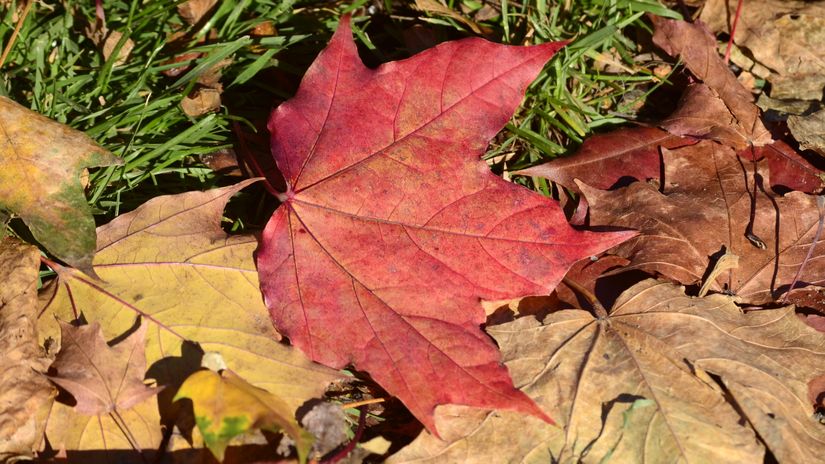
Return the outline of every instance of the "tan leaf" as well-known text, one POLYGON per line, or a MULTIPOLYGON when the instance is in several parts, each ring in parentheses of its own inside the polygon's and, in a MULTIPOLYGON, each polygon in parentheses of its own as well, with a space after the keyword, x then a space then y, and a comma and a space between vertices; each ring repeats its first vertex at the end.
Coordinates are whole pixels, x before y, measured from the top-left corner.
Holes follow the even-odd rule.
POLYGON ((181 101, 181 106, 185 114, 192 117, 200 116, 212 112, 217 111, 221 105, 221 96, 218 90, 210 88, 201 88, 186 96, 181 101))
POLYGON ((26 223, 37 240, 57 257, 84 271, 90 271, 95 248, 95 223, 80 184, 80 174, 83 168, 123 163, 120 159, 100 147, 88 136, 27 109, 7 98, 0 96, 0 126, 4 135, 0 141, 0 207, 19 215, 26 223))
POLYGON ((747 418, 781 462, 816 462, 825 442, 825 429, 811 418, 813 410, 808 400, 808 380, 825 372, 825 338, 795 318, 792 307, 743 314, 731 297, 719 294, 701 298, 687 297, 681 287, 648 279, 623 292, 607 318, 596 318, 582 310, 565 310, 548 315, 543 324, 530 317, 487 329, 500 345, 506 363, 517 385, 558 420, 564 431, 506 412, 487 412, 461 407, 439 408, 438 426, 445 436, 443 442, 425 433, 392 458, 390 462, 605 462, 707 462, 722 463, 761 462, 764 451, 751 428, 704 371, 720 376, 747 418))
POLYGON ((47 415, 55 392, 54 388, 41 373, 46 370, 50 361, 39 347, 36 324, 36 292, 39 264, 39 252, 36 247, 22 243, 16 239, 9 238, 0 241, 0 322, 0 462, 32 457, 32 452, 41 440, 47 415))
MULTIPOLYGON (((734 38, 736 44, 746 49, 749 55, 773 72, 767 79, 772 83, 770 97, 820 100, 825 82, 825 48, 821 47, 825 39, 825 6, 822 2, 790 0, 749 0, 741 10, 734 38)), ((700 17, 712 32, 730 33, 730 23, 736 14, 737 2, 728 0, 707 0, 700 17)))
MULTIPOLYGON (((104 59, 108 61, 111 56, 114 52, 123 35, 120 31, 112 31, 107 37, 103 43, 102 52, 104 59)), ((128 59, 135 44, 131 38, 127 38, 119 50, 116 58, 114 64, 118 66, 125 64, 128 59)))
POLYGON ((149 387, 143 381, 146 368, 146 361, 144 351, 147 325, 143 324, 135 331, 113 346, 108 346, 98 322, 77 327, 61 321, 61 349, 50 368, 56 372, 48 377, 70 393, 75 399, 77 412, 88 415, 101 415, 116 411, 126 410, 152 396, 158 394, 158 389, 149 387))
POLYGON ((810 149, 816 151, 820 156, 825 156, 825 110, 821 110, 804 116, 792 115, 787 118, 788 127, 791 131, 794 137, 799 143, 801 149, 806 150, 810 149))

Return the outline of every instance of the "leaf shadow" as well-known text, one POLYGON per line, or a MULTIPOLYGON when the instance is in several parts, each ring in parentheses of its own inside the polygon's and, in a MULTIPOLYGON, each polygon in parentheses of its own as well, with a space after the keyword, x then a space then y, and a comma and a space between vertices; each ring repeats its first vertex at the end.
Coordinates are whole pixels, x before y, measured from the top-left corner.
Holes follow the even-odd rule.
POLYGON ((146 377, 155 379, 159 385, 165 387, 158 395, 158 406, 162 425, 166 432, 161 450, 171 437, 171 433, 176 425, 184 438, 190 443, 192 442, 192 431, 195 426, 195 421, 191 406, 185 401, 172 401, 180 386, 189 375, 200 369, 203 352, 199 345, 194 342, 186 340, 181 344, 181 356, 167 356, 152 364, 147 371, 146 377))
POLYGON ((601 428, 594 438, 582 448, 581 455, 583 458, 588 454, 591 448, 598 442, 602 435, 606 426, 608 417, 617 404, 622 404, 633 405, 636 401, 648 399, 643 396, 626 393, 622 393, 615 398, 607 402, 602 404, 601 417, 601 428))

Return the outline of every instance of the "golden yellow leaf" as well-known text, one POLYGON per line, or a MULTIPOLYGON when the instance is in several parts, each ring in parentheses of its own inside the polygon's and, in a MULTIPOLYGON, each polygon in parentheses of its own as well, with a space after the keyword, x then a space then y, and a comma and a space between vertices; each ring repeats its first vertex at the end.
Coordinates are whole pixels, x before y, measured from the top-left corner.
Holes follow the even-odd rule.
MULTIPOLYGON (((153 456, 163 439, 157 396, 153 396, 127 410, 96 416, 78 414, 73 407, 57 402, 53 405, 46 428, 46 436, 52 453, 58 452, 67 456, 66 462, 90 464, 100 463, 125 464, 152 462, 153 456)), ((43 449, 40 454, 44 457, 49 457, 50 453, 43 449)))
POLYGON ((300 427, 294 417, 294 410, 282 400, 268 391, 255 387, 228 369, 219 373, 209 370, 200 370, 188 377, 175 395, 174 400, 187 398, 192 401, 196 422, 206 444, 220 462, 224 460, 224 453, 231 439, 254 429, 259 429, 277 432, 282 430, 295 441, 300 461, 304 463, 312 443, 312 436, 300 427))
POLYGON ((95 270, 103 281, 93 280, 72 269, 59 268, 59 279, 42 293, 43 315, 39 321, 42 335, 59 338, 53 314, 67 321, 77 318, 82 314, 87 321, 99 321, 107 340, 127 333, 140 315, 147 328, 146 343, 147 375, 168 388, 158 396, 161 412, 170 412, 172 396, 184 379, 200 367, 201 350, 218 352, 235 371, 253 384, 279 395, 293 410, 309 399, 321 395, 329 382, 340 377, 337 372, 308 361, 300 352, 280 343, 261 298, 253 256, 257 243, 253 235, 229 236, 220 228, 221 214, 228 198, 253 181, 246 181, 230 187, 156 198, 98 229, 98 250, 94 262, 95 270))

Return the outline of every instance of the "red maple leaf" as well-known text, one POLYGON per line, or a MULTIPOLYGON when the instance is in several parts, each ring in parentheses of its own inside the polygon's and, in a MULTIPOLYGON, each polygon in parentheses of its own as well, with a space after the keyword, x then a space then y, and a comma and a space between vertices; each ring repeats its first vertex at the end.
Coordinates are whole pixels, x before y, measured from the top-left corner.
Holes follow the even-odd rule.
POLYGON ((634 232, 595 233, 572 230, 555 202, 494 176, 479 156, 519 105, 526 87, 563 43, 526 47, 502 46, 476 38, 446 43, 407 59, 368 69, 360 62, 347 17, 343 19, 330 43, 307 72, 295 97, 275 110, 269 122, 272 153, 289 186, 282 204, 267 224, 257 256, 262 291, 276 327, 314 360, 339 369, 349 364, 366 371, 390 393, 397 396, 430 431, 435 432, 434 407, 447 403, 522 411, 550 420, 527 396, 514 388, 495 345, 479 326, 486 321, 479 300, 549 293, 576 260, 598 253, 633 236, 634 232))

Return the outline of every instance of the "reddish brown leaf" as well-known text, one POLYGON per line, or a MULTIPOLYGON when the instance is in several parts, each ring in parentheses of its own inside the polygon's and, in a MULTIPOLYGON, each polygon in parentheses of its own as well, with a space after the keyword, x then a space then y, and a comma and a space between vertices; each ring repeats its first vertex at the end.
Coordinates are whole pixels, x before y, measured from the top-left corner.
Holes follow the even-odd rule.
POLYGON ((705 84, 697 83, 688 86, 681 98, 677 109, 659 125, 674 134, 713 140, 735 148, 741 150, 749 146, 749 135, 747 130, 743 127, 739 123, 722 100, 705 84))
POLYGON ((738 153, 740 157, 750 160, 765 158, 768 162, 769 169, 771 173, 771 186, 779 185, 794 190, 803 191, 809 193, 816 193, 821 191, 823 187, 823 172, 813 166, 804 158, 785 143, 781 141, 775 141, 774 143, 760 147, 756 147, 752 150, 748 148, 738 153))
POLYGON ((716 51, 716 41, 701 23, 689 23, 655 16, 651 16, 655 29, 653 42, 672 56, 679 56, 691 72, 718 95, 744 130, 749 142, 758 147, 771 142, 771 136, 760 120, 758 109, 754 103, 752 94, 738 82, 716 51))
MULTIPOLYGON (((580 185, 591 207, 591 224, 638 228, 642 232, 640 236, 618 247, 614 252, 631 260, 631 267, 660 273, 685 284, 698 283, 708 267, 711 256, 724 249, 739 256, 740 266, 717 277, 718 289, 728 288, 749 303, 760 304, 772 301, 786 291, 810 248, 819 220, 815 197, 794 191, 781 198, 766 187, 769 170, 766 160, 757 163, 758 173, 755 200, 750 196, 754 190, 754 163, 740 160, 731 149, 709 141, 703 141, 696 145, 666 152, 664 156, 665 170, 663 193, 649 184, 635 183, 623 189, 607 192, 580 185), (754 221, 749 229, 752 208, 754 221), (757 247, 761 239, 765 249, 757 247)), ((825 260, 815 259, 808 262, 797 286, 825 284, 825 260)), ((825 240, 820 240, 812 256, 821 256, 825 251, 825 240)))
POLYGON ((474 39, 446 43, 406 60, 368 69, 360 62, 346 17, 331 41, 307 73, 295 98, 276 109, 269 123, 273 154, 290 188, 267 226, 258 253, 258 267, 265 299, 277 328, 316 361, 338 368, 350 364, 367 371, 392 394, 398 396, 428 429, 434 431, 433 410, 437 404, 455 403, 520 411, 547 418, 530 399, 514 388, 493 342, 478 328, 485 318, 478 299, 495 300, 550 292, 573 262, 626 240, 633 232, 599 234, 572 230, 556 203, 493 175, 479 158, 487 143, 508 120, 523 97, 526 87, 561 44, 555 43, 532 47, 509 47, 474 39))
POLYGON ((579 179, 592 186, 607 190, 623 177, 631 177, 639 180, 660 177, 660 147, 674 148, 695 143, 693 140, 677 136, 656 128, 636 127, 593 136, 587 139, 581 147, 574 155, 529 168, 515 173, 523 175, 542 177, 561 184, 568 188, 579 191, 573 179, 579 179))
POLYGON ((815 409, 825 410, 825 375, 820 375, 811 380, 808 384, 809 390, 808 398, 815 409))
POLYGON ((111 347, 106 344, 100 325, 96 322, 92 324, 76 327, 61 321, 61 349, 51 367, 57 373, 48 377, 71 394, 77 402, 75 411, 88 415, 101 415, 117 410, 126 410, 158 393, 160 389, 147 387, 143 381, 146 368, 146 361, 144 353, 144 343, 147 325, 143 324, 125 339, 111 347))

